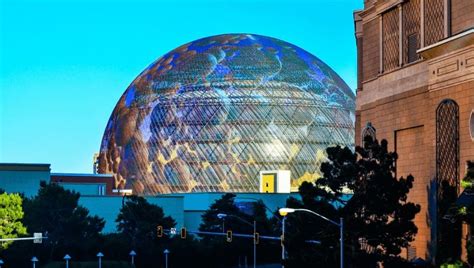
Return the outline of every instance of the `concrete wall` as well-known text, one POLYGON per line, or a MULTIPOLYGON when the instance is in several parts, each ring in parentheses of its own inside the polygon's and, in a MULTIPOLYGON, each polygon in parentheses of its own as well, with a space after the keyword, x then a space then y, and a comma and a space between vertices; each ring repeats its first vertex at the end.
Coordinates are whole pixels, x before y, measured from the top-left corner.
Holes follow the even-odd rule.
POLYGON ((57 183, 65 189, 77 192, 81 194, 81 196, 90 195, 100 195, 99 190, 99 186, 106 187, 106 183, 57 183))
MULTIPOLYGON (((123 198, 120 196, 81 196, 79 203, 90 211, 90 215, 96 215, 103 218, 106 223, 102 233, 107 233, 116 232, 116 223, 115 221, 122 205, 123 198)), ((148 197, 146 198, 149 203, 162 207, 166 216, 170 216, 176 221, 178 229, 179 228, 184 225, 183 196, 177 196, 173 197, 148 197)))
POLYGON ((3 164, 0 163, 0 188, 10 193, 23 193, 26 197, 30 197, 36 195, 40 187, 40 181, 44 181, 49 182, 50 176, 49 164, 3 164))
MULTIPOLYGON (((235 193, 237 197, 235 199, 236 202, 254 202, 261 199, 266 205, 269 209, 273 211, 280 207, 284 206, 287 198, 292 196, 299 199, 299 194, 297 193, 286 194, 272 193, 235 193)), ((187 193, 183 194, 176 194, 164 195, 167 196, 184 196, 184 209, 194 211, 207 210, 212 203, 216 200, 221 198, 225 193, 187 193)))
MULTIPOLYGON (((169 196, 182 196, 184 199, 184 225, 188 230, 197 231, 202 219, 202 215, 216 200, 221 198, 226 193, 187 193, 185 194, 173 194, 169 196)), ((236 193, 237 197, 235 199, 235 203, 244 203, 255 202, 258 200, 262 200, 268 208, 267 215, 270 217, 273 212, 280 208, 285 206, 287 200, 291 195, 299 200, 299 194, 295 193, 291 194, 265 193, 236 193)))
MULTIPOLYGON (((146 197, 147 201, 163 208, 165 215, 170 216, 177 222, 176 228, 186 227, 189 231, 197 231, 202 219, 202 215, 216 200, 221 198, 224 193, 187 193, 185 194, 177 194, 163 195, 155 197, 146 197)), ((116 219, 122 205, 122 197, 104 196, 81 196, 79 203, 83 206, 89 209, 91 215, 96 215, 103 218, 106 222, 103 232, 110 233, 116 231, 116 219)), ((284 207, 288 197, 293 196, 299 199, 299 194, 272 194, 250 193, 238 193, 236 199, 236 203, 253 202, 261 199, 269 209, 268 216, 271 216, 270 211, 275 211, 280 207, 284 207)))

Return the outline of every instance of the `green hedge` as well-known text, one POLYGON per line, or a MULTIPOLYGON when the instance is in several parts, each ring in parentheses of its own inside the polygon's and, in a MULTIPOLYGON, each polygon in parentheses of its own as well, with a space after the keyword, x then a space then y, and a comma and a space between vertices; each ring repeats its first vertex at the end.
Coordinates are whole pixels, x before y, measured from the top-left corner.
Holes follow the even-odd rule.
POLYGON ((459 261, 455 263, 445 263, 440 266, 440 268, 460 268, 464 267, 462 262, 459 261))

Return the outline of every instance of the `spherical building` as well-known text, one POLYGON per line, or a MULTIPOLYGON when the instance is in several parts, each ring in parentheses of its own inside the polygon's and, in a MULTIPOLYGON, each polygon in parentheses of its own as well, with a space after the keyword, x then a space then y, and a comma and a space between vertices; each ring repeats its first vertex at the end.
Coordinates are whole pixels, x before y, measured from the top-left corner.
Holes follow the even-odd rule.
POLYGON ((353 93, 340 77, 322 61, 300 48, 280 40, 263 36, 246 34, 230 34, 203 38, 181 46, 160 58, 141 73, 125 91, 114 110, 106 127, 99 156, 99 173, 114 173, 118 187, 132 188, 135 193, 148 195, 160 193, 189 192, 258 192, 259 172, 263 170, 291 170, 292 186, 297 187, 301 182, 315 180, 320 176, 319 167, 325 159, 325 148, 332 145, 354 146, 354 123, 355 97, 353 93))

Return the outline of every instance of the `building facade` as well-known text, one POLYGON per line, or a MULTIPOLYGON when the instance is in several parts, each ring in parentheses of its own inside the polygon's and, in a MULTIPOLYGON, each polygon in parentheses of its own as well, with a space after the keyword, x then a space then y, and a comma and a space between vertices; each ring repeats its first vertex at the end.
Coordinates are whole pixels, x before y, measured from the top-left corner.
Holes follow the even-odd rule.
MULTIPOLYGON (((115 221, 126 199, 120 192, 113 191, 114 179, 112 175, 104 174, 51 173, 49 164, 5 163, 0 163, 0 188, 8 193, 20 193, 26 197, 31 198, 37 195, 42 181, 55 183, 66 189, 80 194, 79 204, 88 209, 91 215, 103 218, 105 222, 103 233, 110 233, 117 232, 115 221)), ((202 216, 216 200, 222 197, 223 192, 216 192, 212 193, 195 193, 165 194, 153 196, 145 196, 146 200, 150 203, 161 207, 166 215, 172 217, 176 222, 176 228, 186 227, 189 231, 197 231, 202 220, 202 216)), ((268 217, 280 207, 284 207, 289 197, 300 198, 298 193, 256 193, 236 193, 235 204, 244 212, 253 207, 254 203, 260 200, 268 207, 268 217)), ((39 232, 43 230, 33 230, 39 232)))
POLYGON ((95 195, 102 196, 106 195, 110 196, 114 195, 118 195, 118 193, 114 193, 113 191, 115 184, 113 176, 108 174, 86 174, 64 173, 51 173, 51 181, 60 185, 64 188, 69 190, 73 190, 80 193, 81 196, 88 195, 97 196, 95 195))
POLYGON ((421 205, 421 211, 416 217, 415 221, 418 228, 416 239, 404 253, 408 259, 421 258, 433 261, 437 253, 441 238, 440 231, 444 215, 440 208, 447 186, 457 193, 461 192, 460 181, 465 172, 466 160, 474 160, 474 0, 365 0, 363 10, 354 12, 358 58, 358 83, 356 105, 356 144, 361 145, 364 137, 368 135, 374 137, 378 140, 385 139, 389 142, 390 149, 398 152, 397 169, 397 177, 412 174, 415 178, 414 185, 409 195, 409 200, 421 205))
POLYGON ((35 164, 13 163, 0 163, 0 189, 8 193, 22 193, 26 197, 31 197, 36 195, 40 187, 40 182, 42 181, 49 182, 51 174, 50 171, 50 164, 35 164))

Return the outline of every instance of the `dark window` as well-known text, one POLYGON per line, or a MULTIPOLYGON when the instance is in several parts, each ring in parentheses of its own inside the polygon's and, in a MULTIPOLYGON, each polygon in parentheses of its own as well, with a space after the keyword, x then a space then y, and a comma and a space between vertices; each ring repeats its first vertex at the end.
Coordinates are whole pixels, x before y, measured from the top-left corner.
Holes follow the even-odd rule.
POLYGON ((413 34, 409 36, 408 37, 408 53, 407 57, 408 55, 407 61, 408 59, 408 63, 416 61, 418 58, 417 50, 418 46, 418 34, 413 34))
POLYGON ((470 134, 472 140, 474 141, 474 110, 472 111, 471 112, 469 124, 470 134))
POLYGON ((461 253, 461 240, 462 234, 460 221, 454 222, 447 221, 452 213, 450 209, 458 197, 459 185, 459 106, 452 99, 448 99, 441 102, 436 111, 436 192, 437 222, 436 227, 437 243, 438 249, 436 259, 441 263, 453 258, 459 258, 461 253))
POLYGON ((449 185, 457 188, 459 184, 458 179, 459 181, 459 107, 456 102, 450 99, 442 101, 438 107, 436 113, 436 143, 437 165, 437 178, 440 185, 445 181, 449 183, 449 185))
POLYGON ((420 12, 420 0, 409 0, 404 3, 402 7, 403 23, 403 61, 405 64, 408 63, 413 62, 419 59, 419 55, 415 53, 420 47, 420 19, 421 21, 420 12))
POLYGON ((369 138, 373 141, 377 140, 376 139, 376 130, 373 126, 371 122, 368 122, 366 126, 362 132, 362 143, 360 144, 364 145, 367 138, 369 138))
POLYGON ((412 246, 408 246, 407 249, 407 258, 408 260, 412 260, 416 259, 416 247, 412 246))

